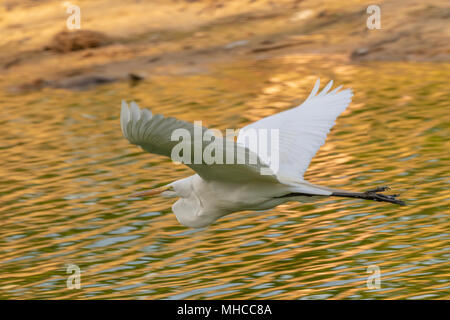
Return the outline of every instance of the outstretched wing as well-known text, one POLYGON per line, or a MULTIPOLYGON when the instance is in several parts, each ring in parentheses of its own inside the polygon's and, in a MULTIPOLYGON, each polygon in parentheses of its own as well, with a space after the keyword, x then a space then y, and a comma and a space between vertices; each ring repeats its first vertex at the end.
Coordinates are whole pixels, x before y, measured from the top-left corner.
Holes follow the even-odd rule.
POLYGON ((123 134, 131 143, 139 146, 147 152, 174 158, 173 149, 183 144, 182 152, 174 154, 182 156, 182 161, 176 160, 185 164, 191 168, 205 180, 212 180, 216 179, 236 182, 254 180, 276 182, 278 181, 268 166, 261 162, 255 153, 231 140, 215 137, 206 142, 202 140, 208 132, 207 128, 173 118, 160 115, 153 115, 148 109, 140 109, 136 103, 132 102, 129 108, 123 100, 121 112, 121 126, 123 134), (204 158, 205 154, 214 156, 212 160, 204 158), (173 135, 177 129, 180 134, 173 135))
POLYGON ((309 97, 299 106, 262 119, 251 124, 241 129, 237 141, 246 146, 255 153, 264 161, 268 164, 277 177, 279 181, 287 183, 301 180, 308 167, 310 162, 320 147, 325 141, 328 133, 334 124, 337 117, 344 111, 351 101, 352 93, 350 89, 339 91, 340 87, 329 92, 334 81, 330 81, 321 92, 317 95, 320 85, 320 80, 318 79, 309 97), (262 155, 260 149, 259 151, 250 145, 246 144, 244 140, 245 132, 250 129, 278 129, 278 144, 272 145, 267 151, 267 155, 262 155), (275 158, 278 162, 274 163, 275 158))

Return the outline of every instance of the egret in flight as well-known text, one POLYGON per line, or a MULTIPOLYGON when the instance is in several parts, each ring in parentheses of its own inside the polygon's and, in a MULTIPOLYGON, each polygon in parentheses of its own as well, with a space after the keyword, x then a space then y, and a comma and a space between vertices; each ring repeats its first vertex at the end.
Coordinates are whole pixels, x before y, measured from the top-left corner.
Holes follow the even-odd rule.
MULTIPOLYGON (((178 197, 172 208, 179 222, 188 227, 198 228, 207 226, 225 215, 242 210, 267 210, 289 201, 307 202, 329 196, 356 198, 387 202, 404 205, 403 201, 397 199, 397 195, 381 194, 389 187, 381 187, 363 192, 346 191, 313 184, 302 178, 311 160, 325 140, 337 117, 344 111, 351 101, 352 93, 351 89, 340 90, 341 86, 331 91, 333 81, 330 81, 319 94, 320 80, 317 80, 313 89, 308 98, 299 106, 267 117, 246 126, 240 130, 236 140, 217 137, 213 140, 224 148, 234 147, 234 161, 238 154, 256 155, 257 162, 207 163, 203 161, 186 161, 185 164, 195 171, 194 175, 173 182, 159 188, 137 193, 139 197, 160 194, 166 198, 178 197), (243 142, 243 133, 250 129, 277 130, 278 143, 272 148, 265 148, 266 156, 262 156, 260 150, 243 142)), ((129 107, 123 100, 120 120, 123 134, 131 143, 139 146, 148 152, 171 157, 173 148, 180 142, 172 139, 173 132, 179 128, 195 135, 193 131, 198 130, 198 125, 159 115, 153 115, 148 109, 141 109, 133 101, 129 107)), ((200 127, 203 133, 208 129, 200 127)), ((189 145, 194 145, 196 141, 191 141, 189 145)), ((208 146, 202 146, 203 150, 208 146)))

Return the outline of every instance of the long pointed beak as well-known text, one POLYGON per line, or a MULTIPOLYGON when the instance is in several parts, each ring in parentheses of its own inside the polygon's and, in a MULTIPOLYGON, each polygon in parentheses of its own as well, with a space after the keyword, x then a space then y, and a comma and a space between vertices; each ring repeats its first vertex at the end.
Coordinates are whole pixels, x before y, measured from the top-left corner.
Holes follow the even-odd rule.
POLYGON ((151 196, 159 194, 167 190, 172 186, 168 185, 162 187, 148 190, 136 193, 131 195, 131 197, 136 197, 151 196))

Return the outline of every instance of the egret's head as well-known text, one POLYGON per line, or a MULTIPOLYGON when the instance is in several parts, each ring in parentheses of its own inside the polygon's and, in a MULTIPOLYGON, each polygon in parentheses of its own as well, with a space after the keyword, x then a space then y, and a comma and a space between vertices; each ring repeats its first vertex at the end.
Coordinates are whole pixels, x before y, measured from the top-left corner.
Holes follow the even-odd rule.
POLYGON ((171 183, 162 187, 141 192, 134 195, 139 197, 144 196, 149 196, 161 194, 165 198, 179 197, 180 199, 175 202, 172 207, 174 213, 178 221, 182 224, 189 227, 198 228, 206 226, 214 222, 220 215, 201 215, 203 209, 202 204, 195 192, 194 188, 193 179, 196 176, 191 176, 171 183))

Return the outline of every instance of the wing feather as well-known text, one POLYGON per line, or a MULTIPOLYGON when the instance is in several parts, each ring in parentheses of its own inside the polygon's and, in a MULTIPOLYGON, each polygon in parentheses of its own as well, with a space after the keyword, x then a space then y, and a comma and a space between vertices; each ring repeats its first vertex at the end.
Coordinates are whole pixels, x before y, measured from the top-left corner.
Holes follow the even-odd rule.
MULTIPOLYGON (((322 91, 318 94, 320 86, 320 81, 318 78, 308 98, 299 106, 273 115, 262 119, 242 128, 238 136, 238 143, 244 143, 242 138, 244 132, 249 129, 277 129, 279 133, 279 141, 278 148, 273 148, 269 150, 269 158, 273 159, 272 153, 277 151, 279 162, 277 166, 269 162, 268 164, 275 173, 279 181, 285 183, 302 181, 303 176, 308 167, 311 160, 325 141, 328 133, 334 124, 337 117, 344 111, 351 101, 352 93, 350 89, 339 91, 341 86, 329 92, 333 84, 333 80, 329 82, 322 91)), ((249 148, 263 158, 251 145, 245 145, 249 148)))
POLYGON ((223 159, 222 163, 206 164, 202 156, 202 163, 194 163, 194 151, 195 137, 194 130, 200 130, 203 136, 208 128, 202 127, 197 127, 193 124, 170 117, 165 117, 159 114, 153 115, 148 109, 141 109, 133 101, 128 108, 126 101, 122 101, 121 116, 120 122, 123 134, 131 143, 139 146, 147 152, 169 157, 171 157, 173 148, 181 141, 172 139, 172 133, 177 129, 185 129, 189 134, 191 140, 182 142, 189 144, 191 151, 191 159, 185 163, 205 180, 218 179, 225 181, 232 181, 236 182, 252 180, 257 180, 271 182, 278 182, 274 174, 267 174, 271 169, 265 164, 250 150, 231 140, 225 139, 218 137, 209 142, 202 141, 202 153, 210 143, 216 143, 218 148, 222 148, 223 159), (238 159, 240 154, 245 159, 250 159, 252 153, 256 159, 256 164, 249 163, 239 164, 238 159), (234 158, 231 164, 226 164, 227 148, 233 148, 233 154, 234 158), (260 174, 264 168, 266 174, 260 174))

